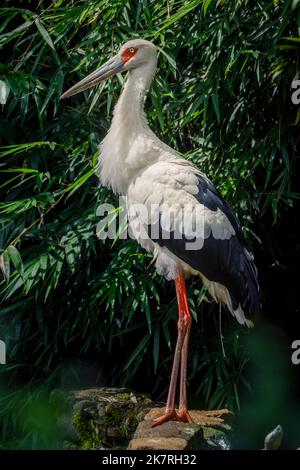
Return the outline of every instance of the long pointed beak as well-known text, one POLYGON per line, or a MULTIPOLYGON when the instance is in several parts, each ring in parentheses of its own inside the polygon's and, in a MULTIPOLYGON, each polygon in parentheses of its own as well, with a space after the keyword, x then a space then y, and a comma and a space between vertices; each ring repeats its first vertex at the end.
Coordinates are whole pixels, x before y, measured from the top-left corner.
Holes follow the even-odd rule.
POLYGON ((101 81, 120 72, 124 70, 124 63, 119 55, 117 54, 109 60, 103 65, 98 69, 76 84, 68 90, 62 94, 61 99, 67 98, 90 88, 96 85, 101 81))

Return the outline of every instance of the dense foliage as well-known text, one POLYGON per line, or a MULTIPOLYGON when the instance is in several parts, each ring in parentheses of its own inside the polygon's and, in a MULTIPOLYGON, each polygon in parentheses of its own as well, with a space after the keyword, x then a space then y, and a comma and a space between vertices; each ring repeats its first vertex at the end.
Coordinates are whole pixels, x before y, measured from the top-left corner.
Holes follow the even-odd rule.
MULTIPOLYGON (((136 37, 148 39, 159 46, 159 69, 146 104, 150 125, 161 139, 191 159, 209 176, 238 213, 251 247, 274 263, 281 251, 270 239, 270 226, 279 226, 297 198, 295 175, 299 137, 299 108, 291 103, 291 84, 298 72, 300 15, 297 0, 190 0, 162 1, 76 0, 38 1, 5 1, 0 11, 0 96, 2 111, 0 131, 1 213, 1 262, 4 275, 1 281, 0 337, 7 341, 8 366, 0 368, 6 386, 32 382, 45 384, 49 387, 74 384, 80 368, 74 358, 97 362, 108 383, 136 386, 163 398, 166 389, 176 331, 176 306, 173 288, 156 275, 149 257, 131 240, 100 241, 96 236, 97 206, 104 201, 117 203, 117 199, 106 189, 99 187, 94 171, 98 156, 97 146, 108 129, 113 108, 125 77, 119 76, 82 95, 60 103, 60 93, 105 61, 126 40, 136 37)), ((191 310, 198 323, 193 332, 190 371, 193 388, 205 405, 238 408, 240 387, 248 387, 243 373, 247 360, 247 332, 237 327, 226 314, 223 318, 224 346, 220 340, 218 309, 211 304, 201 301, 205 295, 198 279, 190 281, 191 310)), ((12 395, 15 405, 19 393, 17 389, 12 395)), ((7 438, 9 426, 2 433, 7 438)), ((1 405, 2 415, 8 409, 1 405)))

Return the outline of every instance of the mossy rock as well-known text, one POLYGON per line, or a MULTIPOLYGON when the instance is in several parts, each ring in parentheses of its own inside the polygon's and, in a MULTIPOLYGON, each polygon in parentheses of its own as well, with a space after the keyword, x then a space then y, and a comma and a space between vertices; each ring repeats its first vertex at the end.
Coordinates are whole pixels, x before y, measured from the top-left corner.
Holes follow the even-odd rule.
POLYGON ((52 399, 56 404, 58 408, 59 419, 65 438, 64 448, 69 448, 68 441, 71 447, 75 445, 80 449, 119 448, 126 448, 139 422, 143 417, 149 408, 153 405, 149 396, 144 394, 138 394, 129 389, 121 388, 91 388, 93 389, 75 390, 67 392, 57 390, 52 393, 52 399))
MULTIPOLYGON (((144 437, 142 431, 147 424, 143 417, 150 412, 162 414, 164 409, 156 410, 164 404, 158 403, 153 403, 148 395, 136 393, 129 389, 121 388, 93 388, 91 389, 74 390, 68 392, 57 390, 52 392, 51 399, 55 404, 63 436, 62 448, 67 449, 126 449, 135 434, 136 438, 144 437)), ((187 424, 170 422, 160 427, 152 428, 150 421, 146 435, 154 437, 160 442, 165 438, 174 438, 183 437, 188 443, 189 448, 195 449, 226 450, 231 448, 232 433, 230 425, 224 422, 219 426, 208 426, 201 429, 196 422, 187 424)))

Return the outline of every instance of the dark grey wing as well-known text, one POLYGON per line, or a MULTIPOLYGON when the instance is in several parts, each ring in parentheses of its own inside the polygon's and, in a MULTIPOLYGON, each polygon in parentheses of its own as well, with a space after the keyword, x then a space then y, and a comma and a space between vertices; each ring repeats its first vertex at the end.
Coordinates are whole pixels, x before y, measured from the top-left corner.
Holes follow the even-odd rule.
POLYGON ((198 193, 193 195, 200 204, 211 211, 225 214, 234 230, 228 239, 221 239, 214 236, 214 231, 210 229, 210 235, 204 241, 202 248, 196 250, 188 248, 191 242, 196 241, 196 237, 192 240, 184 235, 180 240, 172 231, 167 237, 160 226, 158 231, 152 230, 148 225, 148 235, 155 242, 161 246, 166 248, 194 269, 201 272, 208 280, 219 283, 227 288, 231 297, 233 310, 236 310, 240 304, 246 314, 256 314, 260 312, 261 308, 260 292, 259 288, 257 272, 254 262, 247 250, 245 240, 239 225, 231 209, 210 181, 200 175, 198 177, 198 193), (150 235, 155 232, 159 235, 155 237, 150 235))

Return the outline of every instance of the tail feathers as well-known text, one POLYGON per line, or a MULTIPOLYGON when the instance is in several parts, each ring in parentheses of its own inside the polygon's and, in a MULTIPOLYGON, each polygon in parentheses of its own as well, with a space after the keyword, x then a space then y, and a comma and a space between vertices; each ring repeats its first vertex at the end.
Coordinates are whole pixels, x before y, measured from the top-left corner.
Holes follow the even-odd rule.
POLYGON ((252 257, 246 249, 244 249, 243 257, 243 261, 241 264, 241 270, 238 274, 238 288, 234 295, 231 291, 230 294, 233 303, 238 303, 238 309, 252 316, 256 316, 260 314, 262 309, 260 287, 259 287, 257 270, 252 257))
POLYGON ((210 294, 217 303, 222 303, 227 306, 231 314, 235 317, 239 324, 245 325, 249 328, 253 328, 254 324, 250 319, 246 318, 245 313, 243 308, 240 303, 236 308, 233 301, 232 296, 226 287, 219 283, 210 281, 203 277, 203 283, 207 288, 210 294))
POLYGON ((238 309, 234 310, 229 309, 238 322, 243 325, 244 324, 249 328, 253 328, 254 326, 254 325, 253 321, 246 318, 243 310, 241 306, 239 305, 238 309))
POLYGON ((215 301, 226 305, 231 313, 237 320, 240 324, 244 324, 249 327, 253 327, 253 322, 245 316, 256 316, 261 313, 261 297, 257 270, 252 257, 244 247, 239 246, 240 252, 238 257, 236 257, 239 261, 226 278, 227 283, 226 287, 219 282, 211 281, 202 275, 203 281, 215 301))

